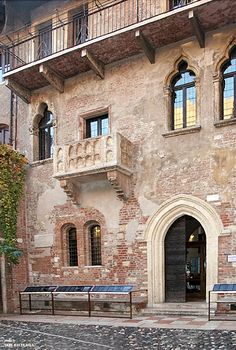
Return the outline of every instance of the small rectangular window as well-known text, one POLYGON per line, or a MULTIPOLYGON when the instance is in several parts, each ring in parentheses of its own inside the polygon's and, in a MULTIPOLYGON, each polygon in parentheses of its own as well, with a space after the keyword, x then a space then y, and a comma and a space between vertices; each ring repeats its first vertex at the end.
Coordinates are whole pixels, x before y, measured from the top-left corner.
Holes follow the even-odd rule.
POLYGON ((106 114, 95 118, 87 119, 86 122, 86 137, 88 138, 93 137, 97 137, 103 135, 107 135, 109 132, 109 124, 108 115, 106 114))

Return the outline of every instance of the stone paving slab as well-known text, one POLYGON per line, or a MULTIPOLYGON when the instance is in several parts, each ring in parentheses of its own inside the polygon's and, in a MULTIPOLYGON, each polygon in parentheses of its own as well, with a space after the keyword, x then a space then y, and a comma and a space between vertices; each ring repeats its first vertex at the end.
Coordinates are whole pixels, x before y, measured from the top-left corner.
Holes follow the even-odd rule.
POLYGON ((7 349, 48 350, 104 350, 108 349, 113 350, 127 350, 131 349, 138 350, 201 350, 227 350, 236 349, 236 331, 201 330, 191 329, 174 329, 138 327, 132 327, 121 326, 123 327, 111 326, 91 325, 56 323, 1 320, 0 323, 0 349, 7 350, 7 349))
POLYGON ((25 321, 47 322, 50 323, 78 324, 85 325, 104 325, 134 327, 168 328, 185 329, 183 328, 189 329, 212 330, 216 329, 223 330, 236 330, 236 321, 215 321, 213 320, 209 322, 206 317, 202 317, 172 316, 174 317, 166 316, 140 316, 136 317, 131 320, 126 318, 87 317, 81 316, 62 316, 42 315, 38 314, 30 315, 8 314, 6 315, 0 315, 0 320, 25 321))

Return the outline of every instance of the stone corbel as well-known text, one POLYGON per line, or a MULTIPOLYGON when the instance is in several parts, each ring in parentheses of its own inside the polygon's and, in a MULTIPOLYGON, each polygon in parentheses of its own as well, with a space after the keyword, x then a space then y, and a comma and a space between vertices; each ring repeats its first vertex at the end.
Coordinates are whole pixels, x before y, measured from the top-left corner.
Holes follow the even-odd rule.
POLYGON ((88 63, 92 70, 102 79, 104 79, 105 75, 105 71, 104 66, 100 61, 95 58, 91 52, 86 49, 83 49, 81 53, 81 57, 87 60, 88 63))
POLYGON ((193 10, 192 9, 189 13, 189 19, 191 23, 194 33, 198 41, 200 47, 203 48, 205 47, 205 34, 202 26, 201 25, 199 20, 197 16, 193 10))
POLYGON ((62 179, 64 180, 60 180, 60 185, 61 187, 67 195, 72 202, 73 204, 78 205, 80 204, 79 197, 79 190, 78 186, 73 183, 70 179, 62 179))
POLYGON ((6 78, 5 81, 5 85, 14 93, 22 99, 22 100, 28 104, 31 102, 31 94, 30 90, 26 88, 12 79, 10 78, 6 78))
POLYGON ((118 198, 122 200, 126 200, 129 196, 131 191, 131 180, 130 176, 127 175, 116 170, 112 170, 114 171, 108 171, 107 174, 107 178, 109 182, 115 191, 118 198))
POLYGON ((46 80, 55 88, 60 92, 63 93, 64 91, 64 79, 60 76, 54 71, 46 65, 45 64, 41 64, 39 67, 39 71, 46 80))
POLYGON ((140 30, 136 30, 135 32, 135 36, 136 40, 143 51, 147 57, 150 63, 153 64, 155 63, 155 49, 150 43, 148 40, 140 30))

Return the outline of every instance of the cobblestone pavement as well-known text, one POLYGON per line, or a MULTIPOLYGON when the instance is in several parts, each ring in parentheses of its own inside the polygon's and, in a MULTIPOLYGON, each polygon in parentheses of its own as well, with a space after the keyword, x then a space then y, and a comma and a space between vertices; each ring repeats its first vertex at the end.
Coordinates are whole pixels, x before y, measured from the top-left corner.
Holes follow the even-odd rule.
POLYGON ((223 349, 227 350, 236 349, 236 331, 224 330, 207 330, 185 329, 144 328, 140 327, 125 327, 93 325, 85 325, 54 323, 25 322, 2 320, 0 323, 0 349, 9 350, 7 349, 48 350, 82 350, 86 349, 93 350, 104 350, 108 349, 121 350, 129 349, 168 350, 191 349, 202 350, 218 350, 223 349))

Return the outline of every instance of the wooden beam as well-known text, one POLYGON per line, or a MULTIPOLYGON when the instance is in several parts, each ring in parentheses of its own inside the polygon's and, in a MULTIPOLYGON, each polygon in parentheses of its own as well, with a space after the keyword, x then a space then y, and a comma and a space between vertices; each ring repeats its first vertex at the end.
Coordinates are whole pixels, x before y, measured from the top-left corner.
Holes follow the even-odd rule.
POLYGON ((83 49, 81 53, 81 57, 87 59, 88 63, 93 71, 102 79, 104 79, 105 72, 104 65, 93 56, 93 54, 86 49, 83 49))
POLYGON ((63 78, 46 65, 45 64, 41 64, 39 67, 39 71, 51 85, 55 88, 60 92, 64 92, 64 82, 63 78))
POLYGON ((24 87, 20 84, 16 82, 10 78, 6 78, 5 81, 5 85, 18 96, 25 102, 28 104, 31 102, 31 94, 30 90, 24 87))
POLYGON ((200 47, 203 48, 205 47, 205 34, 203 29, 196 14, 195 14, 193 10, 189 11, 189 19, 191 23, 194 33, 198 41, 200 47))
POLYGON ((155 63, 155 50, 153 46, 152 46, 148 40, 140 30, 136 30, 135 32, 135 36, 136 40, 137 41, 139 45, 142 49, 152 65, 153 64, 155 63))

